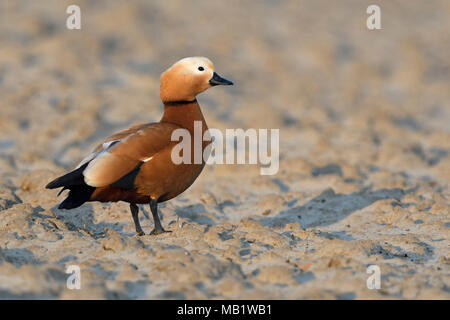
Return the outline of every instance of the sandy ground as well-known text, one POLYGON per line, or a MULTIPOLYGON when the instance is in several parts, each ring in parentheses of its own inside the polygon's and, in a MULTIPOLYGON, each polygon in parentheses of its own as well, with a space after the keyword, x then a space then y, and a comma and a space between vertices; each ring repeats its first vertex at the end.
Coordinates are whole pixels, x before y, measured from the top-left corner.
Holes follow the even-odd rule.
MULTIPOLYGON (((365 27, 366 7, 375 1, 257 1, 76 1, 82 8, 82 30, 70 31, 65 28, 66 6, 75 1, 0 1, 0 298, 92 298, 375 299, 450 299, 449 237, 450 217, 450 1, 376 1, 382 7, 382 30, 370 31, 365 27), (235 87, 215 88, 198 97, 210 128, 280 128, 280 171, 274 176, 260 176, 258 165, 209 165, 189 190, 161 208, 163 225, 173 233, 155 236, 136 237, 127 204, 90 203, 71 211, 58 211, 56 191, 42 188, 49 180, 74 167, 104 137, 133 123, 158 121, 163 108, 159 100, 159 74, 180 57, 202 55, 211 58, 220 74, 235 81, 235 87), (65 270, 70 264, 81 267, 81 290, 67 290, 65 270), (381 290, 368 290, 366 267, 377 264, 381 270, 381 290)), ((140 215, 145 233, 151 232, 153 221, 140 215)))

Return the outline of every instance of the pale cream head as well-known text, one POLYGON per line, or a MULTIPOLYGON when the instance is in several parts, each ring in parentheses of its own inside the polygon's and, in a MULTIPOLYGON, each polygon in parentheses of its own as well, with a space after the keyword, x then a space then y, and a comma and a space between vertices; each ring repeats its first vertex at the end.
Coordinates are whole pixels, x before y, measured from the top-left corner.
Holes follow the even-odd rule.
POLYGON ((202 57, 189 57, 180 60, 174 64, 161 75, 160 97, 163 102, 187 101, 191 101, 195 100, 196 95, 215 85, 231 85, 232 82, 222 78, 215 73, 213 64, 208 58, 202 57))

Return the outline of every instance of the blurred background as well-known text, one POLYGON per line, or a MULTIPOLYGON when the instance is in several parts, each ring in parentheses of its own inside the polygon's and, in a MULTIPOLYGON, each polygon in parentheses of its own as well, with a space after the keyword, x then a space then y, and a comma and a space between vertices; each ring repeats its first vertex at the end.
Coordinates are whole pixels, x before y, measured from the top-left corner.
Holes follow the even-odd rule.
MULTIPOLYGON (((183 57, 198 55, 212 58, 218 72, 234 80, 237 85, 230 90, 212 90, 201 96, 204 111, 211 126, 278 128, 289 130, 320 128, 325 138, 346 139, 350 144, 367 135, 365 142, 378 141, 380 149, 397 140, 410 139, 411 149, 406 145, 390 152, 406 153, 416 156, 414 150, 421 149, 425 157, 439 157, 439 145, 450 129, 449 77, 449 3, 445 1, 379 1, 382 13, 382 30, 369 31, 366 26, 368 1, 261 1, 256 4, 248 1, 212 2, 196 1, 163 3, 156 1, 78 1, 82 14, 82 30, 68 30, 65 23, 68 16, 65 12, 71 1, 6 1, 1 2, 1 116, 2 152, 28 165, 38 158, 59 161, 60 165, 71 166, 78 162, 89 143, 134 121, 159 120, 162 108, 159 98, 159 74, 174 62, 183 57), (357 133, 363 125, 366 131, 357 133)), ((311 141, 296 140, 296 149, 304 149, 311 141)))
MULTIPOLYGON (((48 267, 62 270, 70 260, 83 260, 86 268, 92 268, 92 288, 98 280, 105 290, 84 292, 82 297, 240 298, 242 294, 251 298, 313 298, 448 297, 448 223, 450 168, 450 1, 354 1, 235 1, 16 1, 0 0, 0 208, 3 215, 0 231, 0 276, 17 273, 24 264, 39 274, 48 274, 48 267), (111 276, 107 267, 91 267, 109 261, 117 274, 122 262, 106 255, 93 262, 83 254, 69 254, 70 246, 61 245, 73 230, 88 228, 86 238, 80 237, 78 246, 105 248, 104 239, 88 235, 114 231, 123 243, 133 232, 126 206, 92 205, 89 221, 82 220, 84 209, 67 214, 54 209, 58 200, 52 191, 42 191, 42 186, 57 174, 74 167, 103 138, 134 123, 158 121, 163 111, 159 96, 159 75, 179 58, 199 55, 211 58, 218 73, 236 84, 230 88, 214 88, 198 97, 209 128, 280 128, 280 172, 275 176, 259 176, 257 167, 223 166, 208 167, 193 187, 165 209, 165 224, 182 219, 203 230, 199 240, 214 230, 218 242, 234 241, 228 230, 239 230, 238 219, 250 218, 259 225, 242 229, 243 234, 227 250, 236 254, 219 251, 223 244, 208 243, 207 252, 221 261, 227 257, 241 268, 236 274, 216 262, 203 261, 205 268, 226 270, 218 280, 208 273, 194 276, 205 282, 200 287, 190 280, 180 280, 168 270, 166 282, 159 284, 144 278, 126 280, 134 285, 114 287, 125 281, 111 276), (386 278, 385 293, 365 289, 365 265, 376 260, 387 262, 394 277, 386 278), (253 237, 266 227, 275 230, 288 247, 244 245, 240 238, 253 237), (66 29, 66 8, 73 3, 81 7, 81 30, 66 29), (381 30, 366 29, 367 9, 372 3, 381 6, 381 30), (65 222, 55 232, 44 226, 52 219, 65 222), (417 273, 417 278, 405 289, 404 278, 417 273), (317 267, 311 271, 301 269, 309 263, 317 267), (348 266, 359 275, 346 273, 348 266), (269 264, 272 269, 266 271, 261 265, 269 264), (112 214, 118 207, 122 216, 112 214), (222 240, 216 234, 228 235, 222 240), (423 243, 412 248, 410 243, 423 243), (112 284, 103 284, 106 277, 112 284)), ((40 280, 20 292, 7 280, 0 283, 0 297, 77 297, 77 293, 64 291, 64 274, 43 285, 40 280)), ((193 233, 175 235, 173 241, 191 238, 193 233)), ((185 269, 198 263, 195 257, 185 269)))

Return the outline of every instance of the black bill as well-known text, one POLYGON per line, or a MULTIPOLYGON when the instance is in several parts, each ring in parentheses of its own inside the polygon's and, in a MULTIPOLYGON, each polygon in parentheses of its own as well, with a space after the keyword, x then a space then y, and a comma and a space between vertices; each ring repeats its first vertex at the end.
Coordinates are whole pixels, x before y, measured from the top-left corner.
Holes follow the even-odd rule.
POLYGON ((219 85, 233 85, 233 82, 229 81, 230 80, 225 79, 220 76, 215 72, 214 72, 213 76, 209 81, 209 82, 212 86, 219 85))

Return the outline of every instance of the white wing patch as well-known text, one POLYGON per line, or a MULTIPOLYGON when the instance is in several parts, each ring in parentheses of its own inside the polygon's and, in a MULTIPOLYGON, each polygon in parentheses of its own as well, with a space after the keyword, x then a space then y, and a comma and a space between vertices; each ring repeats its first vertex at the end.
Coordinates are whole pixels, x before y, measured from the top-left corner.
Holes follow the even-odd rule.
POLYGON ((113 141, 109 141, 102 144, 103 149, 97 152, 94 152, 90 154, 81 161, 76 168, 77 169, 84 165, 85 164, 93 160, 103 153, 107 151, 114 145, 117 143, 121 142, 121 140, 111 140, 113 141))
POLYGON ((99 153, 98 152, 96 153, 92 153, 86 157, 80 162, 76 168, 77 169, 79 168, 88 162, 94 159, 99 153))
MULTIPOLYGON (((121 140, 115 140, 106 142, 102 145, 104 149, 95 155, 84 170, 83 173, 85 183, 90 186, 95 187, 101 187, 109 184, 113 182, 113 180, 118 179, 127 173, 127 165, 123 166, 120 165, 121 161, 127 161, 122 157, 109 152, 117 145, 126 141, 133 134, 121 140), (114 171, 114 172, 105 171, 107 167, 114 171)), ((151 158, 146 159, 147 161, 151 159, 151 158)))
POLYGON ((98 187, 102 186, 101 180, 103 178, 97 174, 96 173, 100 170, 95 170, 98 165, 102 166, 111 161, 113 161, 113 155, 108 152, 109 151, 104 150, 99 153, 100 156, 95 157, 88 165, 83 172, 85 183, 93 187, 98 187), (98 160, 101 159, 101 160, 99 164, 98 160))
POLYGON ((109 150, 108 149, 112 146, 111 145, 122 141, 120 140, 111 140, 113 141, 109 141, 102 144, 103 148, 102 152, 103 151, 109 150))

